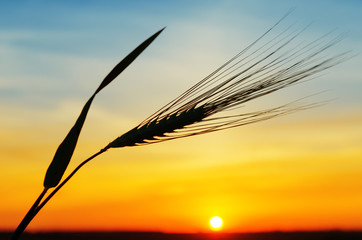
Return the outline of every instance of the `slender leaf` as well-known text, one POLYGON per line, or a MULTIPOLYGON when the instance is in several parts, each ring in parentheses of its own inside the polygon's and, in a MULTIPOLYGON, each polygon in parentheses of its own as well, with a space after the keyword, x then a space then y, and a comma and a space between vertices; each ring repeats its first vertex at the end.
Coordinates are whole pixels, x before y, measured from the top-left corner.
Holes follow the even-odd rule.
POLYGON ((63 141, 59 146, 51 163, 47 170, 46 175, 44 181, 44 187, 49 188, 57 186, 59 183, 70 161, 74 151, 82 128, 86 118, 88 112, 92 102, 97 93, 100 91, 110 83, 124 70, 152 43, 152 41, 165 29, 163 28, 150 37, 142 43, 113 68, 112 70, 104 79, 93 95, 91 97, 86 103, 81 112, 76 122, 67 135, 63 141))

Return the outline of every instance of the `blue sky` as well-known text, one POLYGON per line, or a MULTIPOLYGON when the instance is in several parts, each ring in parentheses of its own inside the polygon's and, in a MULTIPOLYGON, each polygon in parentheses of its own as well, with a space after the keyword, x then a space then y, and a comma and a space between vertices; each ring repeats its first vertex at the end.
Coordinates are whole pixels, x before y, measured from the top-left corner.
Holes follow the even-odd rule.
MULTIPOLYGON (((143 119, 207 75, 254 40, 291 9, 295 9, 283 23, 286 26, 293 23, 300 28, 312 23, 303 37, 308 42, 331 30, 344 35, 344 39, 331 54, 352 50, 354 54, 362 53, 362 30, 360 26, 362 5, 359 1, 235 1, 42 1, 4 1, 0 10, 0 106, 2 114, 1 122, 4 129, 17 129, 21 126, 33 127, 38 124, 45 123, 55 126, 69 126, 87 98, 91 95, 106 74, 127 54, 146 38, 163 27, 168 27, 149 48, 115 81, 97 97, 89 118, 114 119, 106 122, 117 121, 127 129, 143 119), (25 116, 30 121, 20 121, 25 116)), ((302 116, 328 115, 335 111, 357 112, 361 107, 362 74, 360 70, 362 63, 362 55, 358 55, 347 62, 335 67, 316 80, 287 90, 287 94, 278 94, 269 100, 277 105, 323 91, 328 91, 311 101, 333 100, 319 111, 311 111, 302 116)))
MULTIPOLYGON (((162 34, 122 76, 97 99, 97 106, 111 112, 115 110, 112 104, 130 101, 135 104, 121 107, 120 112, 139 108, 143 106, 146 98, 150 105, 145 108, 156 109, 195 83, 255 39, 289 10, 294 9, 293 13, 287 18, 286 23, 296 23, 301 27, 313 23, 306 33, 306 41, 334 29, 345 36, 343 42, 337 46, 336 53, 351 50, 358 55, 362 49, 362 31, 360 26, 362 5, 361 1, 250 1, 122 1, 3 1, 0 11, 0 91, 1 105, 5 112, 11 109, 35 109, 55 111, 68 102, 81 104, 88 97, 111 68, 138 44, 162 27, 168 26, 162 34)), ((305 95, 325 90, 333 92, 326 96, 327 99, 339 99, 334 103, 341 107, 355 105, 361 102, 360 91, 362 86, 360 73, 361 55, 357 56, 341 66, 337 66, 333 73, 309 86, 316 89, 305 95)), ((18 117, 20 110, 13 117, 18 117)))

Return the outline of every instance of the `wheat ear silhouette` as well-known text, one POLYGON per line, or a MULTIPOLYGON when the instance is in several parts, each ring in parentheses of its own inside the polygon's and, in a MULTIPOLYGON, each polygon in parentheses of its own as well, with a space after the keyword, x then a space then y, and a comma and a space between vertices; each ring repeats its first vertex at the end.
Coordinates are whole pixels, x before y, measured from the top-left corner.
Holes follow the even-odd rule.
POLYGON ((217 131, 257 122, 283 115, 315 106, 315 104, 302 104, 299 100, 284 105, 253 112, 240 113, 234 112, 248 102, 305 80, 345 60, 347 53, 329 56, 327 50, 331 49, 342 38, 338 37, 330 38, 330 33, 322 36, 313 41, 305 43, 299 42, 298 38, 305 30, 294 31, 291 26, 286 28, 266 41, 263 40, 271 34, 285 17, 283 17, 255 41, 209 75, 129 131, 118 137, 92 156, 85 160, 68 175, 64 180, 60 182, 71 158, 88 111, 95 95, 116 78, 163 30, 157 32, 139 46, 117 65, 106 77, 98 88, 85 105, 75 124, 59 147, 47 171, 44 182, 44 189, 11 237, 11 240, 17 239, 36 215, 44 206, 72 177, 79 169, 91 160, 111 148, 119 148, 129 146, 140 146, 217 131), (55 188, 47 197, 46 194, 50 188, 55 188))

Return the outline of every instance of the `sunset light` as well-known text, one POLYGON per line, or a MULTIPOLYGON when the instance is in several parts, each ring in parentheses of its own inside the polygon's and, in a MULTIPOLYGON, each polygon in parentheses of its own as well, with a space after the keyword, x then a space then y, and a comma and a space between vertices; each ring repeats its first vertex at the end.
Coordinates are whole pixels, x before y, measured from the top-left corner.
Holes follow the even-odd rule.
POLYGON ((345 233, 362 234, 362 54, 362 1, 312 1, 279 0, 239 1, 231 0, 185 1, 54 1, 38 0, 34 1, 2 1, 0 12, 0 192, 0 240, 45 239, 29 235, 35 233, 48 237, 50 233, 64 234, 46 239, 72 239, 65 234, 89 234, 75 239, 169 239, 187 240, 192 239, 273 239, 258 233, 269 233, 277 239, 319 239, 303 235, 309 232, 327 238, 345 233), (292 233, 291 238, 278 236, 283 233, 292 233))
POLYGON ((217 216, 215 216, 211 218, 210 221, 210 225, 212 229, 213 230, 218 231, 216 230, 220 230, 223 224, 223 222, 221 218, 217 216))

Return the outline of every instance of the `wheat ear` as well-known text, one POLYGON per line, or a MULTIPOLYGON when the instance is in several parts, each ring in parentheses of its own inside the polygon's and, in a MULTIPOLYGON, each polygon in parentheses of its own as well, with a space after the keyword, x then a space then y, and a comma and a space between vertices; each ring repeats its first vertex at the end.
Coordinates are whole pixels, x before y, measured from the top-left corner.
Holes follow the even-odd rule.
MULTIPOLYGON (((142 122, 136 127, 117 138, 106 146, 105 149, 149 144, 217 131, 257 122, 311 107, 319 104, 302 104, 298 101, 267 109, 251 112, 242 113, 235 111, 246 103, 297 83, 305 80, 345 60, 347 53, 332 56, 328 57, 328 51, 341 39, 336 37, 331 40, 327 40, 328 34, 312 42, 301 45, 296 39, 304 30, 292 33, 286 29, 266 43, 258 44, 262 46, 255 46, 261 38, 238 54, 211 74, 142 122)), ((274 25, 267 33, 274 29, 274 25)))
POLYGON ((246 103, 307 79, 345 60, 346 53, 329 56, 327 52, 339 41, 339 36, 328 40, 329 33, 309 43, 298 42, 297 38, 305 31, 293 31, 288 27, 269 39, 265 39, 280 23, 281 19, 254 42, 205 78, 132 129, 114 140, 101 150, 84 161, 48 195, 43 202, 37 201, 38 206, 32 209, 31 220, 65 183, 83 166, 97 156, 111 148, 142 145, 149 144, 222 130, 260 121, 314 106, 296 102, 254 112, 223 114, 239 108, 246 103))

